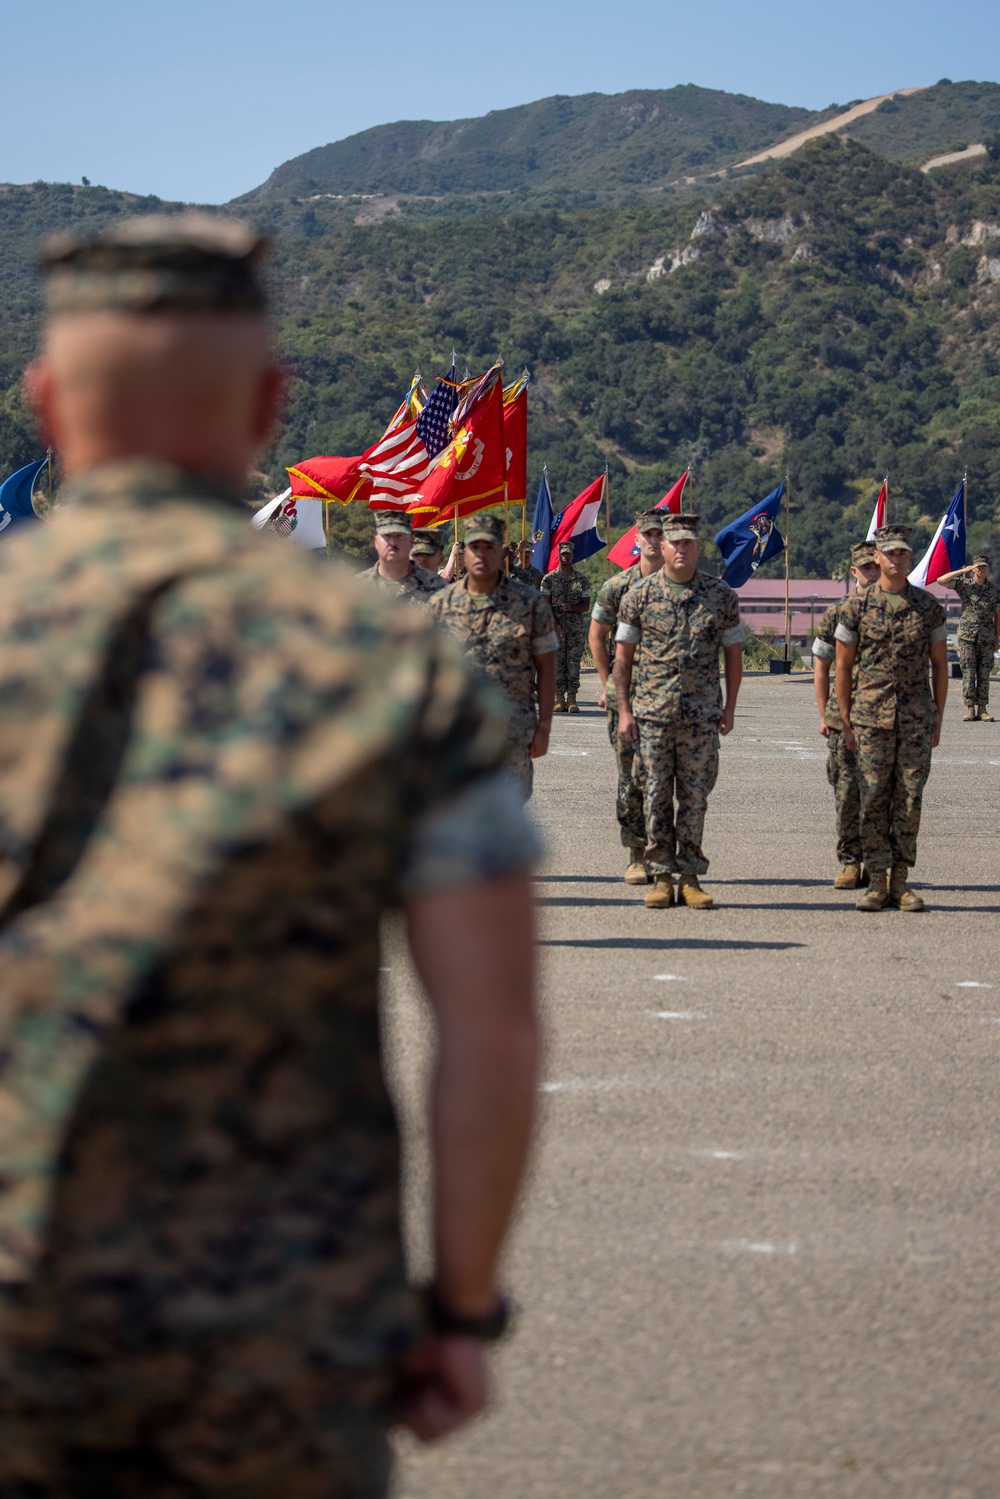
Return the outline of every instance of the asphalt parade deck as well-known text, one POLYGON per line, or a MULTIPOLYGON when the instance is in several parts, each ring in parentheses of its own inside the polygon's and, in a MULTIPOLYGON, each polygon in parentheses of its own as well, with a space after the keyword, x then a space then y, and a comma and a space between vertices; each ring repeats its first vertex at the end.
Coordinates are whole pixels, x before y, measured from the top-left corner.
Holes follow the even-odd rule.
MULTIPOLYGON (((490 1417, 436 1449, 401 1440, 397 1499, 816 1499, 994 1499, 1000 1489, 1000 1089, 1000 864, 1000 724, 964 724, 957 681, 927 791, 915 880, 931 907, 924 915, 856 914, 851 893, 833 892, 833 808, 810 683, 801 678, 746 680, 709 811, 705 843, 718 910, 653 912, 622 882, 623 858, 613 814, 614 770, 593 672, 585 677, 580 717, 557 717, 549 757, 537 766, 533 808, 549 847, 537 881, 548 1049, 540 1140, 507 1274, 522 1311, 517 1332, 497 1355, 498 1406, 490 1417)), ((415 1123, 427 1052, 426 1021, 397 938, 387 941, 387 1028, 408 1130, 408 1180, 416 1198, 425 1183, 424 1144, 415 1123)), ((420 1213, 413 1211, 411 1232, 420 1252, 420 1213)))

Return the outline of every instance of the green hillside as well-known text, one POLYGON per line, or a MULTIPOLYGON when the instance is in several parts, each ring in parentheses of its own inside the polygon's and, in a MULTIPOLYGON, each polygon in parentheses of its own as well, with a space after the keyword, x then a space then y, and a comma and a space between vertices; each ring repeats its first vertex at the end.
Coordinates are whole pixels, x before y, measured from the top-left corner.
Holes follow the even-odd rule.
MULTIPOLYGON (((273 489, 282 483, 284 466, 313 453, 356 453, 375 439, 417 365, 428 378, 445 368, 452 345, 474 370, 502 352, 511 372, 531 368, 531 483, 547 460, 557 503, 567 501, 608 462, 614 520, 624 524, 634 506, 657 499, 685 465, 695 464, 694 503, 712 530, 769 489, 788 466, 793 494, 793 565, 802 574, 828 574, 867 524, 878 480, 889 470, 891 516, 919 523, 924 538, 968 465, 973 546, 1000 544, 1000 163, 991 160, 929 175, 890 163, 852 141, 832 135, 710 200, 599 206, 561 211, 398 217, 359 227, 336 202, 256 204, 249 212, 277 235, 274 284, 281 348, 292 377, 284 426, 264 465, 273 489)), ((24 263, 37 229, 68 218, 127 212, 149 205, 117 195, 36 186, 0 193, 3 294, 0 298, 0 459, 4 472, 36 451, 16 383, 38 330, 37 291, 24 263)), ((367 519, 349 510, 339 521, 352 529, 367 519)))
POLYGON ((325 194, 402 194, 425 195, 496 193, 544 194, 555 190, 592 199, 640 187, 664 187, 692 173, 700 174, 754 152, 822 117, 812 112, 689 85, 663 90, 632 91, 618 95, 557 96, 480 117, 449 122, 405 121, 377 127, 306 153, 280 166, 262 186, 238 201, 242 203, 325 194))
POLYGON ((860 119, 848 129, 851 137, 892 160, 919 165, 934 156, 967 144, 980 143, 1000 131, 1000 85, 986 82, 942 82, 909 96, 887 99, 871 114, 860 119))

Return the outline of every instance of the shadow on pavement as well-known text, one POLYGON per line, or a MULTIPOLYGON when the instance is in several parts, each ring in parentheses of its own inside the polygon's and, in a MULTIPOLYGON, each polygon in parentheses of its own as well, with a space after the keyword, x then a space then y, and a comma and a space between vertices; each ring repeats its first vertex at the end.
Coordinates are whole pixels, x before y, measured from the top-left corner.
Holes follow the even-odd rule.
POLYGON ((779 950, 802 947, 808 944, 793 942, 778 942, 666 937, 623 937, 614 937, 583 939, 543 939, 537 942, 538 946, 593 948, 619 948, 657 950, 669 948, 727 949, 734 950, 779 950))
POLYGON ((619 876, 567 875, 534 876, 534 883, 569 883, 574 884, 589 883, 622 884, 624 880, 619 876))

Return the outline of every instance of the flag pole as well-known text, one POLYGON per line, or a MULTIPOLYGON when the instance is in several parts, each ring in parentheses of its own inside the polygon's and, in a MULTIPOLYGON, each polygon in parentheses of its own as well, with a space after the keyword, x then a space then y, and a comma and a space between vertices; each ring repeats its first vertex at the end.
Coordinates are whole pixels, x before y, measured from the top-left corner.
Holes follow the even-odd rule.
POLYGON ((52 459, 53 451, 51 445, 47 449, 47 484, 48 498, 51 503, 53 489, 52 478, 52 459))
POLYGON ((791 623, 790 600, 789 563, 790 516, 790 491, 789 476, 786 469, 785 484, 785 494, 786 510, 785 523, 786 527, 785 534, 785 641, 784 658, 786 663, 790 663, 790 639, 791 623))
POLYGON ((609 484, 608 467, 606 462, 605 475, 605 500, 606 522, 606 559, 607 577, 610 578, 612 574, 612 564, 610 558, 611 540, 610 517, 609 484))

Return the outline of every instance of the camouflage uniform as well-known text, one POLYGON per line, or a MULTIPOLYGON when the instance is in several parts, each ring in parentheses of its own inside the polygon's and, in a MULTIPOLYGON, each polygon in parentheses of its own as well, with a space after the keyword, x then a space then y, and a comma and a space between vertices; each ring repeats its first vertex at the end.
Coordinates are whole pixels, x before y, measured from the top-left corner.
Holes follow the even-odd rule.
MULTIPOLYGON (((381 1068, 377 1006, 379 917, 407 891, 468 883, 524 864, 526 832, 499 766, 505 726, 497 705, 418 612, 393 609, 345 573, 332 590, 307 554, 262 546, 237 495, 222 485, 150 462, 109 464, 77 482, 50 524, 16 534, 0 551, 0 1312, 0 1494, 4 1499, 357 1498, 385 1493, 393 1361, 424 1324, 407 1281, 400 1235, 398 1132, 381 1068)), ((258 310, 260 303, 240 226, 182 218, 116 226, 94 256, 68 248, 57 283, 59 310, 258 310), (230 270, 219 247, 230 243, 239 262, 230 270)))
POLYGON ((852 697, 851 721, 857 735, 857 762, 861 793, 863 857, 869 872, 914 865, 923 791, 931 766, 931 740, 937 714, 927 673, 931 645, 947 638, 945 609, 927 592, 909 584, 898 594, 888 596, 878 583, 857 591, 841 603, 835 639, 857 646, 857 675, 852 697))
POLYGON ((540 570, 531 565, 527 567, 515 562, 511 564, 509 575, 514 580, 539 590, 543 575, 540 570))
POLYGON ((504 694, 508 722, 507 762, 518 782, 525 802, 532 794, 533 768, 529 750, 538 722, 536 702, 534 657, 555 652, 558 644, 551 608, 538 591, 501 574, 495 590, 487 596, 469 593, 467 577, 448 585, 429 602, 431 617, 454 635, 468 656, 504 694))
POLYGON ((591 593, 589 579, 574 567, 568 574, 556 569, 546 574, 541 581, 540 592, 551 603, 559 637, 556 665, 556 692, 575 698, 579 690, 580 678, 580 665, 588 634, 588 614, 563 613, 563 605, 585 605, 589 609, 591 593))
POLYGON ((385 577, 379 572, 378 564, 357 575, 366 582, 375 584, 393 598, 405 598, 420 604, 427 604, 436 593, 448 586, 438 575, 412 562, 410 571, 401 581, 385 577))
MULTIPOLYGON (((823 714, 828 731, 827 778, 834 791, 837 835, 837 858, 841 865, 860 864, 862 859, 860 790, 856 754, 847 748, 842 731, 842 722, 834 682, 823 714)), ((813 655, 833 661, 835 657, 835 633, 841 605, 836 603, 829 606, 819 621, 813 647, 813 655)))
POLYGON ((664 570, 631 587, 622 598, 616 640, 639 644, 633 667, 631 705, 640 731, 633 772, 643 792, 647 843, 646 863, 652 874, 703 874, 709 866, 701 845, 708 797, 717 780, 719 756, 718 722, 723 713, 719 659, 721 648, 743 642, 737 594, 723 581, 697 571, 688 585, 672 584, 664 570))
MULTIPOLYGON (((620 741, 618 730, 618 711, 616 689, 613 676, 609 675, 605 688, 605 698, 609 739, 616 759, 617 773, 616 814, 623 846, 636 851, 640 859, 645 850, 646 838, 642 793, 633 779, 634 745, 620 741)), ((592 611, 591 618, 611 630, 613 636, 618 624, 621 600, 628 591, 642 581, 640 565, 637 561, 633 566, 617 574, 602 585, 592 611)), ((614 641, 612 637, 611 654, 613 659, 614 641)))
POLYGON ((990 676, 993 667, 996 637, 995 612, 1000 606, 1000 588, 989 578, 981 585, 967 577, 955 579, 950 585, 963 604, 957 631, 958 648, 962 673, 964 702, 969 707, 986 708, 989 702, 990 676))

